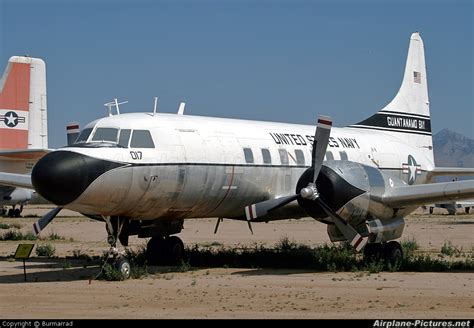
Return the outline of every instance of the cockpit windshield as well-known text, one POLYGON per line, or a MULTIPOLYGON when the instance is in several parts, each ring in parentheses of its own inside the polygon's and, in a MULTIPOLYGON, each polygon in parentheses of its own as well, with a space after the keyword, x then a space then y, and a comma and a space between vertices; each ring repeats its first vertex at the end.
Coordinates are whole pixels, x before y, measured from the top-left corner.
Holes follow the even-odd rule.
POLYGON ((85 128, 80 134, 74 144, 75 147, 105 147, 136 148, 154 148, 153 138, 148 130, 140 130, 122 129, 101 127, 96 129, 90 128, 85 128))
POLYGON ((75 144, 79 144, 87 142, 88 139, 93 129, 91 128, 85 128, 80 134, 77 139, 76 138, 75 144))
POLYGON ((96 141, 101 142, 111 142, 116 143, 117 141, 118 129, 114 128, 97 128, 92 138, 92 142, 96 141))

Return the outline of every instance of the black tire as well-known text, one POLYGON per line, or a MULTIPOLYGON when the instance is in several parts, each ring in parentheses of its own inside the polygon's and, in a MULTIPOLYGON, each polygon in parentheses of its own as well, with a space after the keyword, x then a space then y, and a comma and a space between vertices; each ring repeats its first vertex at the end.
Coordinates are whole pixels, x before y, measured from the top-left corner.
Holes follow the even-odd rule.
POLYGON ((131 274, 131 267, 129 262, 126 258, 122 257, 115 261, 114 266, 121 274, 123 279, 125 280, 129 278, 131 274))
POLYGON ((384 254, 385 259, 387 263, 389 263, 393 266, 401 263, 403 259, 403 251, 401 246, 399 242, 394 241, 390 241, 385 245, 384 254))
POLYGON ((19 218, 21 215, 21 213, 20 208, 19 210, 18 208, 14 210, 13 213, 13 214, 15 218, 19 218))
POLYGON ((182 241, 179 237, 175 236, 170 236, 170 237, 166 239, 166 250, 167 254, 166 254, 168 264, 172 265, 176 265, 180 263, 184 258, 184 245, 182 241))
POLYGON ((364 256, 364 260, 366 263, 370 263, 377 262, 381 260, 383 256, 383 245, 380 243, 373 243, 369 244, 366 244, 363 251, 364 256))
POLYGON ((9 209, 8 212, 8 217, 12 218, 13 216, 14 218, 14 210, 13 209, 9 209))
POLYGON ((470 207, 465 207, 465 213, 468 214, 469 214, 470 210, 470 207))
POLYGON ((429 213, 432 214, 433 214, 434 208, 433 207, 429 207, 429 213))
POLYGON ((165 258, 166 250, 167 246, 164 238, 160 237, 152 237, 149 241, 147 245, 146 256, 148 264, 153 265, 162 265, 166 263, 165 258))

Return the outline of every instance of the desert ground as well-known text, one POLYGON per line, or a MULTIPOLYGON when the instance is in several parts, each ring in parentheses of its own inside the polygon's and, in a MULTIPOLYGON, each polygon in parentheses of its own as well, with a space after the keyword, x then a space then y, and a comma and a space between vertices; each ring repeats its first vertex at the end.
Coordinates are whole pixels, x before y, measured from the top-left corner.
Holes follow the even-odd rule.
MULTIPOLYGON (((214 268, 194 268, 184 273, 173 267, 149 267, 151 273, 145 278, 114 282, 93 279, 100 271, 98 264, 70 258, 76 250, 91 256, 100 255, 108 248, 104 223, 93 221, 74 212, 64 210, 41 234, 47 236, 54 233, 65 239, 48 241, 55 246, 57 259, 38 258, 34 253, 26 263, 28 282, 23 281, 23 263, 18 260, 13 262, 6 258, 15 252, 19 241, 0 241, 0 318, 44 318, 157 319, 180 318, 256 318, 260 319, 287 318, 333 318, 337 319, 360 318, 472 318, 474 313, 474 272, 417 273, 413 272, 347 272, 339 273, 296 270, 214 268)), ((328 243, 326 226, 309 219, 253 224, 253 236, 244 222, 225 220, 220 225, 218 233, 213 235, 216 219, 187 220, 180 236, 186 245, 223 245, 231 247, 259 244, 274 245, 283 237, 311 246, 328 243)), ((442 246, 448 242, 472 255, 474 248, 474 214, 459 213, 455 216, 448 215, 441 209, 436 209, 432 216, 420 210, 408 217, 404 235, 401 240, 415 239, 423 252, 437 256, 442 246)), ((21 225, 22 232, 29 231, 36 217, 0 218, 0 223, 21 225)), ((26 216, 43 215, 51 206, 30 205, 22 213, 26 216)), ((144 246, 146 241, 132 236, 130 243, 132 248, 144 246)))

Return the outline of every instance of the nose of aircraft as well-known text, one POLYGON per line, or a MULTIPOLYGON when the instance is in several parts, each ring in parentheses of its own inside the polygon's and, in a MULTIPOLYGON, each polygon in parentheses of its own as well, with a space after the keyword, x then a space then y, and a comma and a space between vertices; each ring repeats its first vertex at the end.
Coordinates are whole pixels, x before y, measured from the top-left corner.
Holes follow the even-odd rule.
POLYGON ((107 161, 91 157, 71 151, 55 151, 46 155, 37 162, 31 173, 32 183, 36 191, 47 200, 57 205, 65 205, 73 201, 80 196, 93 181, 102 174, 111 169, 120 166, 120 164, 107 161))

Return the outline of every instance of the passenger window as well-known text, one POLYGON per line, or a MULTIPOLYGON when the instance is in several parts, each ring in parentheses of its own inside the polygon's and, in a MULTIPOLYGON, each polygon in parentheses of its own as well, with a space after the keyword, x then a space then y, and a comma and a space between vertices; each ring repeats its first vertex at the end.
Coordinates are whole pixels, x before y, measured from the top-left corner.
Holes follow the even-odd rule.
POLYGON ((128 148, 129 141, 131 133, 131 130, 129 129, 124 129, 120 130, 119 142, 118 143, 119 145, 125 147, 123 148, 128 148))
POLYGON ((75 142, 75 144, 82 143, 88 142, 87 141, 93 129, 91 128, 87 128, 83 130, 78 137, 75 142))
POLYGON ((346 152, 344 151, 340 151, 342 152, 339 152, 341 159, 342 160, 348 160, 348 157, 346 152))
POLYGON ((328 151, 327 153, 326 151, 326 156, 327 160, 334 160, 334 156, 333 156, 332 152, 328 151))
POLYGON ((299 149, 296 149, 295 152, 296 159, 296 163, 299 165, 305 165, 305 159, 303 151, 299 149))
POLYGON ((254 159, 252 150, 249 148, 243 148, 245 159, 246 163, 254 163, 254 159))
POLYGON ((279 149, 280 160, 282 165, 287 165, 289 164, 289 160, 287 151, 284 149, 279 149))
POLYGON ((152 137, 151 136, 150 131, 146 130, 133 130, 132 137, 130 144, 130 147, 135 148, 155 148, 152 137))
POLYGON ((92 139, 92 141, 105 141, 117 143, 117 139, 118 129, 112 128, 97 128, 92 139))
POLYGON ((268 149, 261 149, 263 159, 263 163, 266 164, 271 164, 271 155, 268 149))

